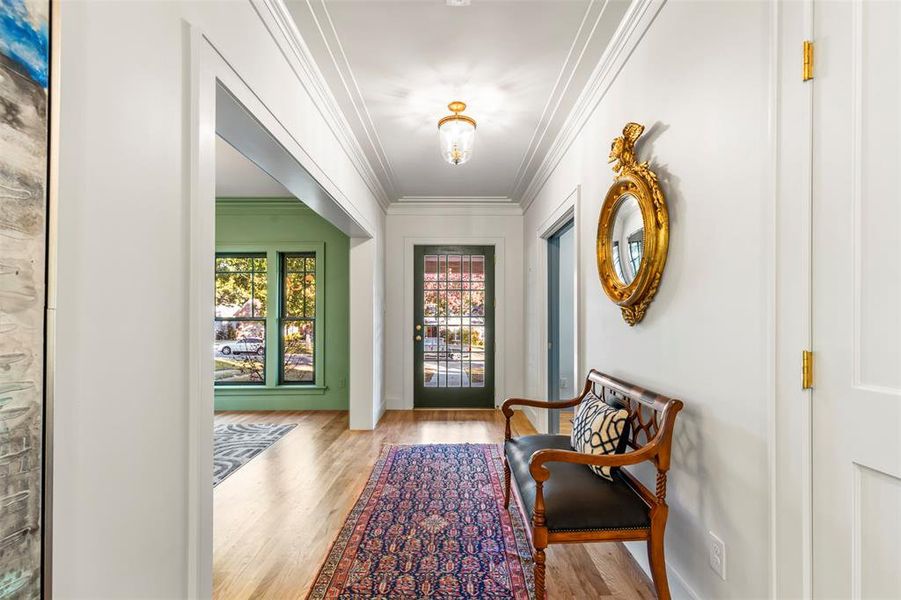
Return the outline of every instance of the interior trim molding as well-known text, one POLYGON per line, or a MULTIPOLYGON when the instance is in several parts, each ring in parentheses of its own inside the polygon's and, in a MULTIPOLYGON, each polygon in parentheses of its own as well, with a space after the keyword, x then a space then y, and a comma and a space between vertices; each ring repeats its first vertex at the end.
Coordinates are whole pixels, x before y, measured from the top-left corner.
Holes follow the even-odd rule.
MULTIPOLYGON (((671 598, 690 600, 701 600, 701 596, 690 586, 681 572, 668 562, 666 566, 671 592, 671 598)), ((645 550, 645 544, 642 542, 625 542, 625 546, 630 553, 637 564, 646 574, 650 574, 650 568, 645 550)))
POLYGON ((384 176, 382 183, 388 194, 390 202, 396 197, 397 180, 358 83, 326 3, 324 0, 318 0, 317 5, 322 12, 322 19, 318 16, 312 0, 306 0, 306 4, 346 94, 346 95, 381 171, 384 176), (323 20, 327 23, 327 31, 324 25, 323 20))
POLYGON ((535 173, 534 163, 540 158, 539 149, 548 136, 559 132, 550 129, 572 81, 582 64, 589 46, 594 39, 600 23, 611 0, 590 0, 579 27, 571 43, 566 57, 555 80, 554 84, 513 181, 512 188, 514 197, 519 197, 521 191, 530 180, 529 175, 535 173), (583 35, 588 22, 592 23, 587 34, 583 35))
POLYGON ((527 210, 589 120, 623 67, 667 0, 633 0, 600 60, 595 68, 538 169, 524 187, 520 200, 523 210, 527 210))
POLYGON ((364 182, 373 194, 384 212, 390 202, 388 193, 370 162, 326 82, 322 73, 312 56, 283 0, 249 0, 261 17, 263 23, 273 40, 291 65, 300 83, 307 91, 319 111, 364 182), (269 19, 262 18, 264 14, 268 14, 274 22, 275 29, 269 19))
MULTIPOLYGON (((375 175, 381 182, 388 195, 388 203, 407 201, 405 196, 397 197, 397 179, 359 86, 355 75, 329 11, 325 0, 304 0, 344 92, 337 91, 343 101, 346 96, 348 110, 343 113, 351 135, 358 134, 355 138, 358 143, 362 139, 370 152, 362 151, 374 159, 369 163, 378 165, 375 175)), ((574 35, 565 59, 561 66, 512 183, 513 198, 520 198, 520 193, 533 178, 542 155, 541 150, 547 139, 560 131, 555 120, 574 77, 585 67, 587 50, 595 38, 611 0, 590 0, 579 26, 574 35)), ((313 62, 312 54, 302 41, 297 44, 306 54, 302 59, 313 62)), ((284 7, 284 0, 253 0, 280 6, 284 7)), ((477 197, 473 201, 493 201, 490 197, 477 197)), ((291 30, 300 38, 300 33, 291 21, 291 30)), ((335 108, 341 110, 335 96, 328 94, 336 101, 335 108)))
POLYGON ((396 201, 401 203, 428 202, 434 203, 437 202, 451 202, 460 203, 467 202, 490 203, 514 203, 514 200, 508 196, 402 196, 396 201))
POLYGON ((500 216, 522 217, 524 209, 516 202, 500 202, 492 200, 485 201, 476 198, 467 200, 451 200, 441 199, 418 201, 407 200, 402 202, 396 202, 391 204, 386 211, 388 216, 500 216))
POLYGON ((767 382, 767 435, 768 439, 770 587, 770 597, 812 598, 812 586, 812 410, 813 391, 801 389, 797 361, 799 350, 812 347, 812 269, 813 85, 799 83, 795 68, 800 40, 814 38, 814 0, 804 0, 789 7, 777 0, 770 0, 769 25, 772 44, 769 66, 770 145, 772 198, 763 200, 772 231, 762 243, 765 250, 765 270, 773 274, 767 278, 766 303, 772 315, 767 318, 767 369, 776 387, 767 382))
POLYGON ((765 243, 761 245, 764 252, 764 263, 771 276, 767 278, 765 300, 766 308, 766 387, 767 393, 766 404, 768 492, 768 543, 770 551, 769 574, 769 586, 771 597, 778 597, 779 548, 778 543, 778 473, 776 448, 778 437, 777 424, 778 374, 778 340, 777 323, 779 315, 778 276, 778 236, 776 232, 778 217, 780 158, 781 150, 779 141, 780 129, 779 124, 781 83, 780 78, 780 21, 781 15, 778 0, 769 0, 768 9, 770 43, 768 61, 768 128, 770 151, 770 177, 767 182, 770 186, 768 202, 766 206, 767 218, 771 227, 767 228, 765 243))
MULTIPOLYGON (((377 273, 376 251, 378 230, 361 212, 359 208, 298 142, 198 25, 186 23, 187 110, 188 115, 184 177, 184 188, 187 199, 185 237, 190 266, 187 294, 188 317, 183 337, 190 359, 187 365, 188 427, 186 434, 187 488, 185 566, 185 598, 208 598, 212 596, 213 499, 211 486, 213 437, 211 422, 214 406, 213 361, 208 360, 213 335, 211 327, 215 244, 215 143, 218 117, 222 116, 220 98, 225 97, 258 123, 262 132, 252 140, 257 143, 264 134, 291 158, 290 168, 314 179, 335 207, 335 214, 343 214, 350 229, 350 276, 359 291, 357 302, 350 305, 351 341, 351 364, 356 366, 348 383, 350 422, 353 428, 371 429, 375 401, 381 402, 381 386, 373 377, 374 335, 381 335, 381 325, 372 309, 382 296, 374 281, 377 273)), ((266 28, 271 26, 271 16, 261 11, 259 3, 267 0, 249 0, 266 28)))
MULTIPOLYGON (((583 345, 585 336, 581 333, 585 322, 582 311, 581 295, 583 291, 581 240, 582 219, 581 208, 581 184, 578 184, 548 215, 533 231, 537 250, 536 264, 537 268, 537 285, 542 289, 549 287, 548 241, 568 220, 573 220, 574 278, 573 310, 574 324, 573 340, 574 344, 574 371, 572 375, 577 390, 579 380, 588 371, 584 364, 584 356, 583 345)), ((541 390, 540 398, 546 398, 549 388, 549 359, 547 351, 549 339, 549 302, 548 293, 539 294, 538 305, 540 324, 538 336, 540 355, 537 371, 541 390)), ((533 424, 540 433, 549 433, 550 422, 548 411, 535 411, 529 413, 533 424)), ((531 367, 527 363, 526 370, 531 367)))

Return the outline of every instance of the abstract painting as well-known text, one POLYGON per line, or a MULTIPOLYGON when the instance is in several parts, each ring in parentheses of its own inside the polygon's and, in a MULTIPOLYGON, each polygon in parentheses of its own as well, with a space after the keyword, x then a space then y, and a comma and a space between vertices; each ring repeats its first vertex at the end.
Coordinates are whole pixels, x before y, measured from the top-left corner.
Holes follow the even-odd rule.
POLYGON ((49 145, 49 64, 50 2, 38 0, 0 0, 0 598, 40 598, 42 590, 42 498, 44 410, 45 280, 47 253, 46 233, 49 145))

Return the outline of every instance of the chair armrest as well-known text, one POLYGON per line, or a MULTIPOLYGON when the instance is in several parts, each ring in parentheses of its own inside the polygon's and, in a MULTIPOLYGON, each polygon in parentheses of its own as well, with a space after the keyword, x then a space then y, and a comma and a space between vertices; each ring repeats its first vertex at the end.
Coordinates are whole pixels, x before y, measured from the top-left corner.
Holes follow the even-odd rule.
POLYGON ((513 411, 512 406, 527 406, 548 409, 559 409, 571 407, 581 403, 582 397, 580 396, 569 400, 551 402, 553 401, 534 400, 518 398, 510 398, 505 401, 502 406, 502 411, 505 416, 512 416, 513 411))
POLYGON ((650 460, 657 452, 657 448, 652 446, 645 446, 639 450, 620 454, 597 455, 561 449, 542 449, 533 453, 530 459, 530 473, 535 482, 542 483, 550 477, 550 472, 544 464, 550 462, 562 462, 601 467, 605 466, 614 467, 637 464, 650 460))
POLYGON ((546 409, 560 409, 567 408, 578 405, 586 395, 592 388, 592 381, 587 377, 583 388, 579 395, 571 399, 557 402, 524 399, 520 398, 509 398, 502 404, 502 412, 506 419, 505 432, 505 441, 511 440, 511 425, 510 421, 514 413, 512 406, 527 406, 546 409))
POLYGON ((511 432, 511 425, 510 421, 514 413, 512 406, 528 406, 546 409, 560 409, 574 406, 580 403, 584 395, 584 391, 583 394, 570 400, 554 402, 516 398, 510 398, 505 401, 502 406, 502 412, 506 419, 505 430, 505 441, 510 440, 512 435, 511 432))

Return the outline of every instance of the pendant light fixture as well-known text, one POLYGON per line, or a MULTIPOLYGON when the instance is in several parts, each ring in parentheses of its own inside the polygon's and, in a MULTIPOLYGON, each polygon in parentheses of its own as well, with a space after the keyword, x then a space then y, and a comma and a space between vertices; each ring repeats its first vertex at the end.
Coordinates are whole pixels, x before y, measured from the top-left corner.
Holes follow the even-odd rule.
POLYGON ((472 155, 476 126, 476 121, 471 117, 461 114, 466 108, 466 103, 455 101, 447 105, 453 114, 443 117, 438 123, 439 139, 442 155, 448 162, 454 165, 459 165, 468 161, 472 155))

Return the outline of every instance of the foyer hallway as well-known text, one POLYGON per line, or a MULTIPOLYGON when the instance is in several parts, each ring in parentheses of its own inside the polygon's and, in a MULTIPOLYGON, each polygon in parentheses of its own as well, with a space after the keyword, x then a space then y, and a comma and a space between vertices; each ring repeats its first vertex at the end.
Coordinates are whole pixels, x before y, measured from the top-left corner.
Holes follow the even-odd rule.
MULTIPOLYGON (((215 423, 298 423, 296 428, 217 487, 214 496, 214 598, 236 600, 254 598, 303 599, 330 545, 362 489, 383 444, 502 442, 504 423, 500 410, 416 410, 412 411, 388 411, 374 431, 349 431, 346 411, 255 412, 219 412, 215 423)), ((620 544, 554 545, 548 551, 549 597, 633 600, 655 598, 646 576, 620 544)), ((530 435, 536 431, 520 412, 513 419, 513 435, 530 435)))

